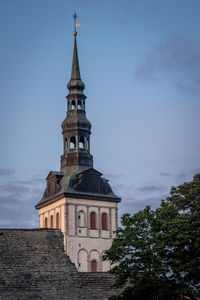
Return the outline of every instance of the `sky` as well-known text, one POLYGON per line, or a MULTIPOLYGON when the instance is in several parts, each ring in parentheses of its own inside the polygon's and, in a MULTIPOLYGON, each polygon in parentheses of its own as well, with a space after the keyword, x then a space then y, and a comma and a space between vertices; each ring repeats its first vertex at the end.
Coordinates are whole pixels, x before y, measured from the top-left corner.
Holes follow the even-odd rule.
POLYGON ((50 170, 60 170, 60 156, 63 150, 61 128, 61 122, 66 118, 66 96, 68 92, 66 85, 70 78, 73 47, 73 14, 76 10, 80 24, 77 39, 81 76, 85 86, 87 118, 92 122, 91 153, 94 158, 94 167, 108 179, 115 193, 122 198, 119 208, 119 217, 124 213, 134 213, 148 205, 154 209, 159 206, 161 200, 167 197, 171 187, 192 180, 193 176, 200 171, 200 37, 199 0, 73 0, 0 0, 0 138, 1 142, 0 153, 0 227, 23 228, 38 227, 38 213, 34 206, 41 198, 46 185, 45 179, 50 170))

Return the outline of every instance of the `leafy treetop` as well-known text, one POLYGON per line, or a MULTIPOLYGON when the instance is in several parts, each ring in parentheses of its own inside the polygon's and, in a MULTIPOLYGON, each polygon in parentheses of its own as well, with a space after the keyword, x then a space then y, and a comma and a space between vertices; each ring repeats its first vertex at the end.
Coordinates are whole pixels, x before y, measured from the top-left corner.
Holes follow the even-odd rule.
POLYGON ((151 210, 150 205, 133 215, 125 214, 122 217, 122 228, 117 229, 116 236, 110 249, 106 253, 104 259, 109 260, 114 266, 111 272, 116 275, 116 286, 122 286, 126 284, 123 294, 112 299, 129 299, 141 300, 145 299, 154 300, 166 300, 180 299, 181 295, 187 296, 191 299, 198 299, 198 290, 200 286, 200 174, 196 174, 191 182, 187 182, 177 187, 172 187, 169 197, 161 201, 161 205, 155 210, 151 210))

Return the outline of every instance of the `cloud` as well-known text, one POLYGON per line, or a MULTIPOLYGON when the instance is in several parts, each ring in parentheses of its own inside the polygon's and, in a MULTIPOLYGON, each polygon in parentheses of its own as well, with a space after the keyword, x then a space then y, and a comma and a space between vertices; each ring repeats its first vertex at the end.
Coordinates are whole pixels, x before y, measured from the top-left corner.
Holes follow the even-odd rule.
POLYGON ((180 90, 184 93, 189 93, 197 91, 200 91, 200 44, 193 40, 187 38, 180 35, 174 35, 176 36, 171 36, 168 40, 156 46, 146 57, 146 58, 134 72, 134 78, 138 80, 143 81, 146 83, 150 83, 157 82, 161 80, 166 80, 172 83, 176 88, 180 90))
POLYGON ((113 179, 113 181, 117 179, 120 179, 124 176, 121 174, 107 173, 102 176, 104 177, 110 181, 111 180, 112 181, 113 179))
POLYGON ((172 174, 168 172, 162 172, 161 171, 160 176, 168 177, 172 176, 172 174))
POLYGON ((166 189, 166 188, 165 186, 157 185, 146 185, 148 186, 144 186, 136 188, 136 190, 143 192, 146 192, 144 193, 149 192, 147 193, 152 192, 160 192, 166 189))
POLYGON ((15 173, 15 170, 10 168, 0 168, 0 176, 7 176, 11 175, 15 173))
POLYGON ((36 176, 22 180, 17 179, 13 180, 8 180, 0 185, 0 227, 19 228, 23 228, 38 227, 38 213, 35 209, 35 204, 41 199, 44 189, 45 184, 43 180, 36 176))
POLYGON ((28 187, 12 184, 14 183, 5 183, 7 184, 0 185, 0 188, 1 194, 8 193, 19 195, 24 193, 28 193, 30 190, 30 188, 28 187))
POLYGON ((143 209, 147 206, 151 206, 151 209, 156 209, 160 204, 162 199, 164 199, 169 195, 164 193, 156 196, 150 197, 144 198, 146 197, 141 198, 133 197, 126 197, 121 201, 123 201, 121 205, 120 203, 119 210, 119 221, 123 213, 130 213, 131 215, 143 209))

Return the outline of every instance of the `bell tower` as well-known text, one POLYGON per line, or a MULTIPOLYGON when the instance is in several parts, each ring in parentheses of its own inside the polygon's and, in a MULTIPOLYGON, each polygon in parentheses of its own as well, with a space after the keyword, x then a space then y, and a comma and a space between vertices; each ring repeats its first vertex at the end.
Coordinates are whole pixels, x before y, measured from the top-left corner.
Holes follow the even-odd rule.
POLYGON ((74 14, 75 25, 74 34, 74 44, 71 77, 67 85, 69 91, 67 97, 67 112, 66 117, 62 123, 63 147, 63 152, 61 159, 60 171, 50 171, 46 179, 47 185, 41 200, 35 207, 39 210, 39 228, 46 228, 59 229, 63 232, 65 250, 71 261, 75 264, 78 271, 83 272, 107 272, 110 268, 109 262, 104 262, 102 258, 105 250, 109 249, 115 236, 115 232, 118 226, 118 203, 122 200, 115 195, 107 179, 104 178, 100 172, 93 168, 93 158, 90 152, 90 146, 91 124, 86 117, 86 106, 85 102, 86 98, 83 91, 85 86, 81 78, 79 64, 77 47, 76 14, 74 14))
POLYGON ((77 48, 77 44, 76 37, 78 32, 74 31, 74 45, 72 67, 71 74, 71 78, 67 85, 69 92, 67 96, 67 115, 65 119, 62 123, 62 131, 63 137, 64 153, 61 157, 61 171, 65 173, 74 171, 81 167, 93 167, 93 158, 90 152, 90 145, 91 123, 87 120, 86 116, 85 107, 85 101, 86 97, 83 92, 85 86, 82 80, 81 80, 79 64, 77 48))

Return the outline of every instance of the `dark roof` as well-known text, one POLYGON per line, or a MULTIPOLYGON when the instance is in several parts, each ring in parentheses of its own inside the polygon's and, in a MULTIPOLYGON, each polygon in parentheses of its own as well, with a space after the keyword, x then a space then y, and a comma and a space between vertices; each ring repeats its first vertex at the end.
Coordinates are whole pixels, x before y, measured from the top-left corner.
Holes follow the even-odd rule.
POLYGON ((35 206, 38 208, 54 202, 63 197, 76 198, 88 199, 104 201, 115 202, 120 202, 121 198, 115 195, 110 186, 107 179, 104 178, 100 172, 93 168, 88 168, 82 171, 78 170, 71 174, 64 174, 60 172, 55 172, 51 171, 47 177, 47 186, 42 198, 40 202, 35 206))

